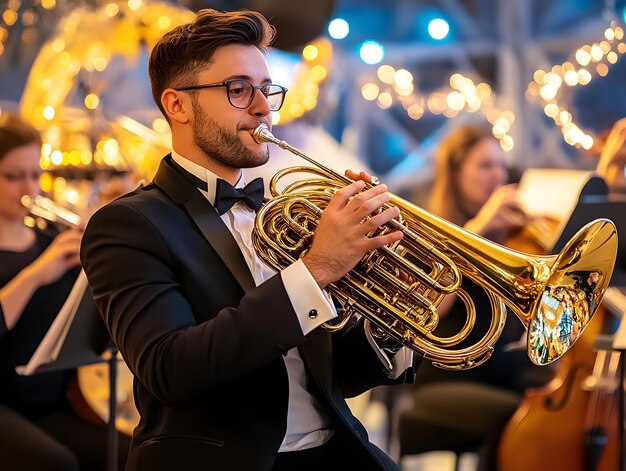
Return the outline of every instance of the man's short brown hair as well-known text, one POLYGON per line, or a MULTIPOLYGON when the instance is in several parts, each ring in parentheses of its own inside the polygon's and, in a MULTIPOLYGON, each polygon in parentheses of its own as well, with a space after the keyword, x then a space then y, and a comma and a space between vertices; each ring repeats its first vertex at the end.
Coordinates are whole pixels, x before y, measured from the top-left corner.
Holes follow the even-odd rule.
POLYGON ((4 158, 13 149, 27 145, 34 144, 41 146, 42 142, 41 136, 38 130, 32 125, 19 115, 14 113, 4 113, 0 115, 0 159, 4 158))
POLYGON ((177 87, 195 85, 196 77, 201 70, 211 63, 214 52, 220 47, 232 44, 239 44, 255 46, 266 53, 274 38, 275 30, 260 13, 246 10, 229 12, 221 12, 211 9, 203 9, 198 12, 193 22, 178 27, 165 34, 153 48, 149 61, 149 75, 151 83, 153 99, 166 118, 168 117, 161 103, 161 94, 169 87, 177 87))

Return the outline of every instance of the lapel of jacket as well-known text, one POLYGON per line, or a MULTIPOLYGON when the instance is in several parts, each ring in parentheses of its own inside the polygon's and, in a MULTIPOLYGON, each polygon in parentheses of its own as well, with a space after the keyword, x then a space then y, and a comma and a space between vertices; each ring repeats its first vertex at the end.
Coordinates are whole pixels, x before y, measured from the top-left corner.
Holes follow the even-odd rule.
POLYGON ((229 230, 213 207, 195 186, 173 168, 169 163, 172 155, 167 155, 162 161, 154 178, 154 183, 159 187, 175 202, 184 206, 192 219, 209 243, 215 250, 223 262, 228 268, 241 286, 246 292, 255 287, 255 283, 239 247, 229 230))
POLYGON ((332 355, 331 334, 320 327, 313 330, 307 337, 307 341, 301 344, 299 348, 301 356, 313 376, 317 381, 320 387, 329 395, 331 394, 332 382, 332 355))

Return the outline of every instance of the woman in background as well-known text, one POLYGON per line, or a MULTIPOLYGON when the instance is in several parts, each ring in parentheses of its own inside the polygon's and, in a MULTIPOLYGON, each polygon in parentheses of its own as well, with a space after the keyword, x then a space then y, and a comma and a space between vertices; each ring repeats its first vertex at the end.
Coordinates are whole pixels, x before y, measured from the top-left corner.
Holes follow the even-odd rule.
MULTIPOLYGON (((79 271, 79 248, 82 232, 74 228, 50 235, 27 227, 23 222, 27 212, 21 203, 22 195, 34 197, 39 191, 41 137, 35 128, 15 114, 1 114, 0 122, 0 465, 3 469, 36 470, 91 470, 106 469, 107 436, 105 427, 89 424, 78 417, 72 409, 66 396, 66 389, 75 371, 62 371, 23 376, 16 374, 15 367, 28 362, 70 293, 79 271)), ((129 443, 123 437, 120 441, 120 454, 124 457, 129 443)))
MULTIPOLYGON (((525 348, 507 352, 506 347, 517 342, 525 332, 523 324, 510 312, 503 332, 495 347, 495 353, 485 363, 472 369, 460 371, 448 371, 433 367, 430 361, 424 361, 419 367, 413 389, 413 406, 401 414, 399 429, 401 454, 412 454, 435 450, 472 451, 480 449, 480 469, 495 469, 495 455, 499 434, 521 399, 525 387, 542 385, 549 380, 552 372, 533 365, 527 357, 525 348)), ((529 220, 515 199, 516 185, 510 183, 504 152, 488 127, 467 125, 456 129, 444 138, 436 154, 433 188, 427 210, 470 231, 503 245, 509 236, 525 226, 529 220)), ((486 332, 491 321, 491 307, 483 289, 465 279, 462 285, 476 305, 476 323, 469 337, 455 348, 467 347, 476 343, 486 332)), ((441 320, 434 334, 444 337, 452 336, 460 331, 466 319, 465 304, 454 296, 449 296, 437 307, 441 320)))

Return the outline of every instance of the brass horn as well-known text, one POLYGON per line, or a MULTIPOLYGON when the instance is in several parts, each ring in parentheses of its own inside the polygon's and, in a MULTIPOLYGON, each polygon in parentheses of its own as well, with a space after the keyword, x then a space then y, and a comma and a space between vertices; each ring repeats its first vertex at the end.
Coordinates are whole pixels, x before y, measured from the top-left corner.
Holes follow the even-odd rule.
MULTIPOLYGON (((532 363, 545 365, 557 359, 569 349, 581 334, 598 307, 611 278, 617 251, 617 235, 615 225, 609 219, 598 219, 584 226, 557 255, 536 256, 508 249, 469 232, 392 194, 389 205, 400 208, 400 216, 370 235, 401 229, 404 233, 403 240, 369 253, 346 275, 327 288, 345 307, 341 323, 331 329, 341 328, 353 314, 358 313, 371 321, 380 335, 404 344, 443 369, 463 369, 477 366, 489 358, 505 324, 506 314, 505 304, 516 314, 527 330, 527 351, 532 363), (476 317, 475 304, 461 287, 463 275, 484 289, 493 308, 490 327, 483 337, 470 347, 455 348, 472 330, 476 317), (466 305, 467 315, 464 327, 454 336, 440 337, 433 333, 439 322, 437 307, 444 296, 455 293, 466 305)), ((273 198, 258 211, 252 241, 260 257, 274 269, 281 270, 306 253, 321 214, 336 191, 353 180, 317 162, 285 142, 275 138, 264 124, 255 129, 254 137, 257 142, 270 142, 307 160, 315 167, 290 167, 275 173, 270 185, 273 198), (314 177, 296 179, 279 192, 278 181, 287 176, 305 173, 314 177)))
POLYGON ((20 201, 23 206, 27 208, 32 218, 25 221, 27 225, 33 227, 36 225, 41 228, 48 222, 59 224, 66 227, 83 227, 83 219, 77 214, 58 203, 46 197, 39 195, 32 197, 28 195, 23 195, 20 201))

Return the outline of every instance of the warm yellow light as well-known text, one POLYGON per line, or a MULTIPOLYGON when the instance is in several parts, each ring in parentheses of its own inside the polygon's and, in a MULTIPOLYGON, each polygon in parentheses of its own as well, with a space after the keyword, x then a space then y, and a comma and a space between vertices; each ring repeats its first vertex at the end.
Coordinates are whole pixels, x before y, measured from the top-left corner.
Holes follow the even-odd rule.
POLYGON ((45 9, 49 9, 47 10, 53 9, 56 5, 56 0, 41 0, 41 6, 45 9))
POLYGON ((152 126, 153 130, 154 130, 159 133, 163 134, 167 132, 169 130, 169 126, 166 120, 162 118, 158 118, 153 121, 152 126))
POLYGON ((18 18, 18 14, 16 11, 12 10, 5 10, 2 16, 2 18, 8 27, 14 25, 18 18))
POLYGON ((586 150, 590 150, 593 146, 594 141, 591 135, 586 135, 582 138, 581 142, 581 146, 586 150))
POLYGON ((575 54, 575 57, 577 61, 581 66, 585 66, 588 65, 591 59, 591 55, 586 51, 581 48, 580 50, 579 48, 575 54))
POLYGON ((455 73, 450 76, 449 83, 452 88, 456 88, 458 89, 460 83, 463 79, 462 75, 458 73, 455 73))
POLYGON ((514 142, 513 138, 509 135, 505 135, 507 136, 503 136, 500 140, 500 144, 503 150, 507 151, 505 152, 511 151, 514 147, 514 142))
POLYGON ((63 196, 64 200, 73 205, 75 205, 79 202, 80 196, 77 190, 73 188, 68 188, 63 192, 63 196))
POLYGON ((61 177, 57 177, 56 179, 55 177, 53 184, 53 188, 55 192, 63 192, 67 185, 67 183, 65 179, 61 177))
POLYGON ((83 150, 81 153, 81 164, 85 165, 89 165, 92 161, 92 154, 91 152, 87 150, 83 150))
POLYGON ((361 88, 361 92, 364 99, 368 101, 372 101, 376 99, 378 96, 380 91, 379 88, 376 84, 372 83, 367 83, 361 88))
POLYGON ((94 64, 94 69, 99 72, 101 72, 105 70, 108 65, 108 62, 106 58, 102 57, 97 57, 94 61, 93 66, 94 64))
POLYGON ((104 141, 103 147, 103 151, 106 155, 111 156, 117 155, 119 151, 119 144, 116 139, 111 138, 104 141))
POLYGON ((579 75, 579 82, 581 85, 585 85, 589 83, 590 82, 592 78, 591 74, 588 70, 584 69, 580 69, 578 73, 579 75))
POLYGON ((45 157, 49 157, 51 152, 52 152, 52 147, 49 142, 44 142, 41 146, 41 155, 45 157))
POLYGON ((416 120, 420 119, 423 116, 424 112, 424 108, 418 104, 413 104, 408 107, 407 112, 408 115, 411 119, 416 120))
POLYGON ((128 0, 128 6, 131 10, 136 11, 140 9, 143 3, 142 0, 128 0))
POLYGON ((44 173, 40 176, 39 181, 39 183, 40 187, 44 193, 49 193, 52 189, 52 179, 49 173, 44 173))
POLYGON ((400 69, 394 73, 394 78, 395 82, 401 89, 406 89, 412 86, 413 80, 413 76, 408 70, 404 69, 400 69))
POLYGON ((601 60, 604 54, 602 49, 599 45, 595 44, 591 47, 590 54, 593 61, 597 62, 601 60))
POLYGON ((564 75, 564 79, 565 83, 569 86, 577 86, 579 77, 577 72, 572 70, 568 70, 564 75))
POLYGON ((465 98, 461 93, 455 91, 448 94, 446 99, 446 103, 448 107, 452 110, 459 111, 463 109, 466 103, 465 98))
POLYGON ((377 70, 377 75, 380 81, 384 83, 389 84, 393 83, 395 79, 395 70, 392 66, 388 65, 381 65, 377 70))
POLYGON ((559 114, 559 118, 562 124, 566 125, 572 122, 572 116, 569 112, 565 111, 561 111, 559 114))
POLYGON ((544 112, 547 116, 551 118, 555 118, 558 114, 559 112, 559 108, 556 104, 552 103, 548 103, 544 108, 544 112))
POLYGON ((80 152, 76 150, 73 150, 69 152, 69 164, 75 166, 76 166, 80 165, 81 161, 81 157, 80 152))
POLYGON ((539 69, 534 72, 533 77, 534 81, 540 85, 544 83, 544 77, 545 73, 543 70, 539 69))
POLYGON ((107 4, 104 10, 106 15, 109 17, 113 17, 117 15, 119 12, 119 6, 115 3, 109 3, 111 4, 107 4))
POLYGON ((607 75, 609 70, 608 66, 606 64, 602 63, 601 63, 597 65, 596 69, 599 76, 603 77, 607 75))
POLYGON ((318 57, 319 51, 317 47, 314 45, 310 44, 304 47, 302 54, 303 58, 308 61, 312 61, 316 59, 318 57))
POLYGON ((172 19, 168 16, 162 15, 164 16, 159 17, 157 21, 157 27, 162 30, 168 30, 170 27, 172 23, 172 19))
POLYGON ((502 113, 502 118, 504 118, 509 124, 513 124, 515 121, 515 115, 512 111, 508 110, 507 110, 502 113))
POLYGON ((304 114, 305 110, 303 106, 299 103, 295 103, 290 106, 289 110, 291 115, 295 118, 299 118, 300 117, 304 114))
POLYGON ((552 100, 556 96, 558 89, 555 87, 548 85, 546 85, 540 88, 540 96, 546 101, 552 100))
POLYGON ((382 109, 387 109, 392 106, 393 102, 393 99, 390 93, 386 92, 384 92, 379 95, 378 94, 377 102, 378 106, 382 109))
POLYGON ((605 31, 604 35, 607 40, 611 41, 615 39, 615 33, 613 29, 611 28, 607 28, 605 31))
POLYGON ((443 112, 446 107, 446 95, 439 93, 434 93, 429 96, 427 105, 430 111, 435 114, 439 114, 443 113, 443 112))
POLYGON ((607 54, 607 61, 612 64, 614 64, 616 63, 618 59, 618 55, 613 51, 612 51, 607 54))
POLYGON ((52 49, 55 53, 59 54, 64 51, 65 47, 65 43, 64 40, 63 40, 59 38, 59 39, 54 40, 52 44, 52 49))
POLYGON ((86 108, 91 109, 95 109, 98 107, 99 103, 99 99, 95 94, 91 93, 85 97, 84 102, 86 108))
POLYGON ((43 110, 43 115, 44 119, 48 120, 52 120, 55 116, 56 113, 54 107, 50 106, 46 106, 43 110))
POLYGON ((311 69, 310 74, 312 79, 318 82, 320 82, 326 78, 328 73, 327 68, 319 64, 315 64, 311 69))
POLYGON ((499 139, 505 136, 506 134, 506 128, 505 130, 502 126, 495 124, 493 126, 492 132, 493 136, 499 139))
POLYGON ((492 89, 489 84, 485 83, 479 83, 476 87, 476 92, 478 96, 481 100, 485 100, 490 97, 492 93, 492 89))

